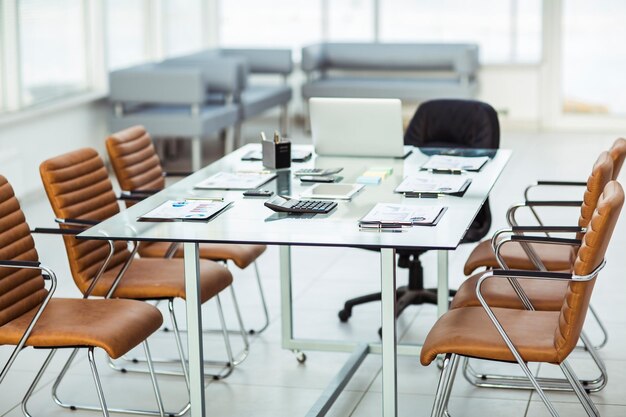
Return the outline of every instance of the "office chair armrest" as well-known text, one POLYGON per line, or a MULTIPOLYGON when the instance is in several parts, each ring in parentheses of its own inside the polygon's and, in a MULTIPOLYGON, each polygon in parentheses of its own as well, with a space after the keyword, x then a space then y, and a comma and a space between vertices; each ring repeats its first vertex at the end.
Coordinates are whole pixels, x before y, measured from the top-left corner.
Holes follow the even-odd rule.
POLYGON ((582 201, 574 200, 528 200, 524 202, 512 205, 507 211, 506 216, 508 224, 512 227, 519 226, 516 216, 517 211, 521 208, 527 208, 529 209, 540 226, 544 226, 544 225, 535 208, 538 207, 580 207, 583 203, 582 201))
POLYGON ((491 239, 491 245, 494 252, 497 244, 501 236, 505 234, 528 233, 538 232, 549 233, 585 233, 587 229, 579 226, 515 226, 509 228, 501 229, 495 232, 491 239))
POLYGON ((42 234, 46 234, 67 235, 77 235, 85 231, 84 229, 70 229, 48 228, 36 227, 33 229, 31 229, 31 233, 42 234))
POLYGON ((166 177, 185 177, 193 174, 195 172, 193 171, 168 171, 163 174, 166 177))
POLYGON ((494 277, 507 279, 522 302, 527 310, 535 310, 530 300, 517 280, 518 278, 529 279, 537 279, 555 281, 563 281, 584 282, 589 281, 595 277, 602 268, 607 264, 604 259, 592 272, 586 275, 578 275, 570 273, 543 271, 515 270, 490 270, 481 276, 476 286, 476 295, 482 306, 495 324, 493 312, 488 304, 482 294, 482 285, 485 280, 494 277))
POLYGON ((50 281, 50 287, 47 294, 31 320, 23 334, 5 365, 3 370, 7 370, 12 366, 18 354, 24 346, 41 315, 47 306, 55 291, 57 286, 57 280, 56 275, 53 270, 37 261, 0 260, 0 267, 19 269, 36 269, 42 271, 42 275, 50 281))
POLYGON ((531 246, 526 243, 531 243, 554 244, 563 245, 580 246, 582 240, 575 239, 551 237, 518 235, 513 235, 500 239, 493 247, 497 261, 501 268, 505 269, 509 269, 504 258, 501 253, 502 247, 507 244, 512 242, 516 242, 520 243, 528 258, 538 270, 546 270, 540 257, 531 246))
POLYGON ((586 182, 582 181, 564 181, 542 180, 538 180, 534 185, 530 185, 526 188, 528 189, 533 187, 542 186, 586 186, 587 184, 586 182))
MULTIPOLYGON (((91 294, 97 283, 106 270, 107 267, 115 251, 113 240, 106 240, 109 246, 109 252, 103 263, 92 280, 89 287, 84 293, 83 298, 88 298, 91 294)), ((36 227, 30 232, 42 234, 71 235, 75 236, 85 231, 84 229, 68 229, 42 228, 36 227)), ((111 294, 117 286, 121 277, 127 268, 126 264, 120 273, 112 285, 113 290, 108 292, 111 294)), ((138 247, 138 243, 137 242, 130 258, 133 258, 138 247)), ((130 263, 128 259, 126 263, 130 263)), ((108 294, 107 298, 109 298, 108 294)))
POLYGON ((86 219, 62 218, 55 218, 55 222, 61 224, 76 226, 85 226, 83 227, 93 226, 98 224, 102 221, 86 219))

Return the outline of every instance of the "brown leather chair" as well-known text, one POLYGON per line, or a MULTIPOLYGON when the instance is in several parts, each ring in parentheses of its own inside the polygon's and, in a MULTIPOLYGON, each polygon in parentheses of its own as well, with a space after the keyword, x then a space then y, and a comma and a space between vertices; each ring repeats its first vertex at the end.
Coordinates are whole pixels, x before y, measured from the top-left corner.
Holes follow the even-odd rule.
MULTIPOLYGON (((159 191, 165 187, 165 173, 162 168, 161 163, 150 136, 143 126, 134 126, 111 135, 106 141, 106 146, 110 161, 121 188, 123 196, 131 197, 126 201, 127 206, 133 205, 133 200, 141 198, 159 191)), ((223 262, 232 261, 238 268, 245 269, 253 263, 265 318, 264 326, 257 330, 250 330, 250 334, 259 333, 265 330, 269 323, 269 316, 257 265, 256 260, 266 249, 266 245, 222 244, 211 244, 203 243, 199 245, 200 258, 223 262)), ((139 251, 140 256, 148 258, 162 258, 168 256, 183 258, 183 251, 180 245, 163 242, 142 242, 139 251)))
POLYGON ((440 354, 445 354, 444 364, 431 415, 439 417, 448 415, 447 406, 458 362, 459 356, 518 363, 553 417, 559 415, 532 373, 527 366, 526 362, 544 362, 559 365, 586 412, 593 417, 600 415, 566 360, 575 347, 580 336, 597 274, 604 265, 604 256, 624 201, 624 189, 614 180, 607 184, 588 225, 574 263, 573 273, 519 270, 492 270, 483 275, 477 285, 477 295, 482 307, 464 307, 450 310, 439 319, 429 333, 422 348, 420 358, 422 365, 427 366, 440 354), (543 280, 562 280, 568 283, 559 311, 541 311, 492 307, 482 296, 483 283, 487 280, 514 280, 520 278, 543 280))
MULTIPOLYGON (((577 254, 579 241, 588 225, 603 190, 612 177, 613 169, 613 161, 607 152, 602 152, 598 158, 588 179, 583 201, 580 207, 580 215, 577 227, 553 228, 547 227, 521 227, 506 229, 497 233, 494 238, 501 241, 498 245, 498 256, 507 245, 519 246, 539 240, 547 243, 532 243, 537 256, 543 257, 543 251, 555 246, 566 249, 570 260, 568 268, 562 270, 570 271, 577 254), (541 232, 547 230, 555 232, 562 231, 576 232, 576 240, 565 241, 561 238, 553 239, 541 237, 516 235, 509 239, 503 240, 506 233, 514 233, 521 230, 527 232, 541 232)), ((513 282, 502 280, 491 280, 483 285, 482 293, 490 306, 504 308, 523 309, 528 306, 541 311, 557 311, 561 308, 564 295, 567 289, 567 283, 560 281, 539 282, 541 281, 520 279, 513 282)), ((469 382, 477 386, 516 388, 532 388, 526 379, 509 376, 484 375, 474 371, 465 359, 463 366, 464 375, 469 382)), ((467 279, 460 287, 450 306, 451 309, 481 305, 476 295, 476 287, 484 273, 478 273, 467 279)), ((600 371, 600 376, 596 379, 583 381, 589 391, 598 391, 606 385, 607 377, 604 364, 584 332, 581 340, 600 371)), ((545 389, 563 389, 563 382, 544 384, 545 389)), ((508 263, 501 266, 509 269, 508 263)), ((510 268, 511 269, 531 269, 529 268, 510 268)))
MULTIPOLYGON (((181 338, 173 308, 174 299, 185 299, 184 265, 181 259, 135 258, 134 251, 129 251, 126 242, 111 242, 91 240, 80 240, 71 235, 63 236, 72 275, 78 288, 87 296, 144 300, 167 300, 180 358, 184 362, 181 338)), ((61 228, 90 225, 104 220, 120 212, 117 199, 103 161, 94 149, 84 148, 44 161, 40 166, 40 172, 44 187, 56 217, 62 221, 61 228)), ((203 303, 213 298, 217 301, 220 319, 222 315, 219 293, 232 283, 232 274, 220 264, 206 260, 199 260, 199 279, 201 299, 203 303)), ((220 378, 229 375, 232 371, 231 358, 220 374, 213 377, 220 378)), ((183 362, 183 370, 186 377, 186 366, 183 362)), ((70 365, 71 358, 64 369, 70 365)))
MULTIPOLYGON (((88 348, 88 357, 104 417, 109 415, 94 357, 94 348, 102 348, 111 358, 118 358, 139 344, 144 343, 144 348, 148 349, 146 339, 162 325, 162 316, 156 308, 146 303, 130 300, 107 299, 103 300, 58 298, 52 298, 58 281, 53 271, 40 263, 29 228, 11 186, 4 176, 0 176, 0 345, 16 346, 0 374, 0 383, 3 381, 19 353, 25 347, 45 348, 51 351, 27 392, 22 402, 23 410, 27 411, 27 403, 58 348, 88 348), (50 282, 47 289, 45 284, 46 278, 50 282)), ((154 384, 155 393, 159 399, 158 387, 154 384)))
MULTIPOLYGON (((536 244, 532 244, 546 269, 554 271, 570 269, 572 260, 570 247, 536 244)), ((486 240, 477 245, 468 258, 464 266, 464 273, 469 276, 480 267, 493 268, 500 268, 492 247, 491 240, 486 240)), ((518 244, 511 244, 502 249, 502 256, 509 268, 517 269, 536 269, 536 265, 530 260, 527 252, 518 244)), ((616 181, 626 156, 626 139, 618 138, 613 144, 609 152, 610 156, 613 161, 613 172, 612 179, 616 181)), ((586 186, 587 184, 583 182, 545 181, 541 181, 529 188, 530 189, 539 186, 586 186)), ((531 203, 523 205, 532 209, 535 214, 534 205, 531 203)), ((528 189, 525 194, 528 195, 528 189)))
MULTIPOLYGON (((571 268, 572 257, 570 248, 556 245, 543 245, 539 243, 532 244, 511 244, 502 248, 502 257, 508 267, 522 269, 567 270, 571 268)), ((558 186, 572 187, 585 186, 586 182, 550 181, 539 181, 525 189, 525 202, 511 207, 507 214, 507 218, 512 227, 517 225, 515 214, 517 210, 523 207, 527 207, 540 225, 544 224, 536 211, 536 207, 549 206, 576 206, 577 202, 546 202, 529 200, 529 194, 532 189, 546 186, 553 187, 558 186)), ((470 275, 477 269, 481 267, 490 268, 498 268, 500 265, 494 254, 493 246, 491 241, 485 241, 476 246, 468 258, 464 267, 464 275, 470 275)), ((609 152, 614 165, 612 179, 617 179, 626 156, 626 139, 618 138, 614 142, 609 152)), ((590 311, 603 335, 602 341, 595 344, 594 348, 602 348, 608 341, 608 332, 594 309, 590 305, 590 311)))

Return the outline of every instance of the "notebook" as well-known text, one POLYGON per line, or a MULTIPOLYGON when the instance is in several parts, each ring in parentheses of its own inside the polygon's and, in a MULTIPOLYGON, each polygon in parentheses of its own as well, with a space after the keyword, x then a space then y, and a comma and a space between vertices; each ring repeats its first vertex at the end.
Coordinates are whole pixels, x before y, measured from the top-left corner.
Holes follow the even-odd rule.
POLYGON ((149 212, 141 216, 138 220, 147 221, 165 221, 188 220, 207 220, 215 217, 232 204, 232 202, 205 200, 197 199, 199 200, 168 200, 149 212))
POLYGON ((223 189, 242 190, 255 189, 276 177, 276 173, 265 171, 255 171, 245 172, 219 172, 195 185, 194 188, 201 189, 223 189))

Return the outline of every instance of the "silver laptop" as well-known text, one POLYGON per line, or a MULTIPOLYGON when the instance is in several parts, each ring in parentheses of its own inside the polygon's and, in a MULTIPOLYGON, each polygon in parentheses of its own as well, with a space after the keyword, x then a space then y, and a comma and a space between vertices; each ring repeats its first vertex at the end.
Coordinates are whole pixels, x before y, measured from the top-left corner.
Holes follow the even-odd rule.
POLYGON ((345 98, 311 98, 309 102, 312 134, 315 151, 318 155, 335 156, 386 157, 394 157, 403 158, 411 152, 411 147, 403 144, 401 101, 397 99, 367 99, 345 98))

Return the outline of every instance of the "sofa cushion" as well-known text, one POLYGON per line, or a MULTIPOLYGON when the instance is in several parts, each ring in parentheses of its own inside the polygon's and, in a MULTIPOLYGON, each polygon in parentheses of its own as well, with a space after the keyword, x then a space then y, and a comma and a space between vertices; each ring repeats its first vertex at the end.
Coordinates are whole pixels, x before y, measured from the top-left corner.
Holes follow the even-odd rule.
POLYGON ((304 98, 317 97, 344 97, 367 98, 397 98, 403 100, 419 101, 437 98, 470 98, 475 96, 477 88, 476 82, 470 82, 465 85, 454 79, 438 78, 405 79, 389 78, 356 77, 341 77, 315 80, 302 86, 302 94, 304 98))
POLYGON ((241 99, 242 109, 242 118, 245 119, 255 116, 271 108, 288 103, 292 97, 292 91, 290 87, 285 85, 255 85, 247 87, 242 93, 241 99))

